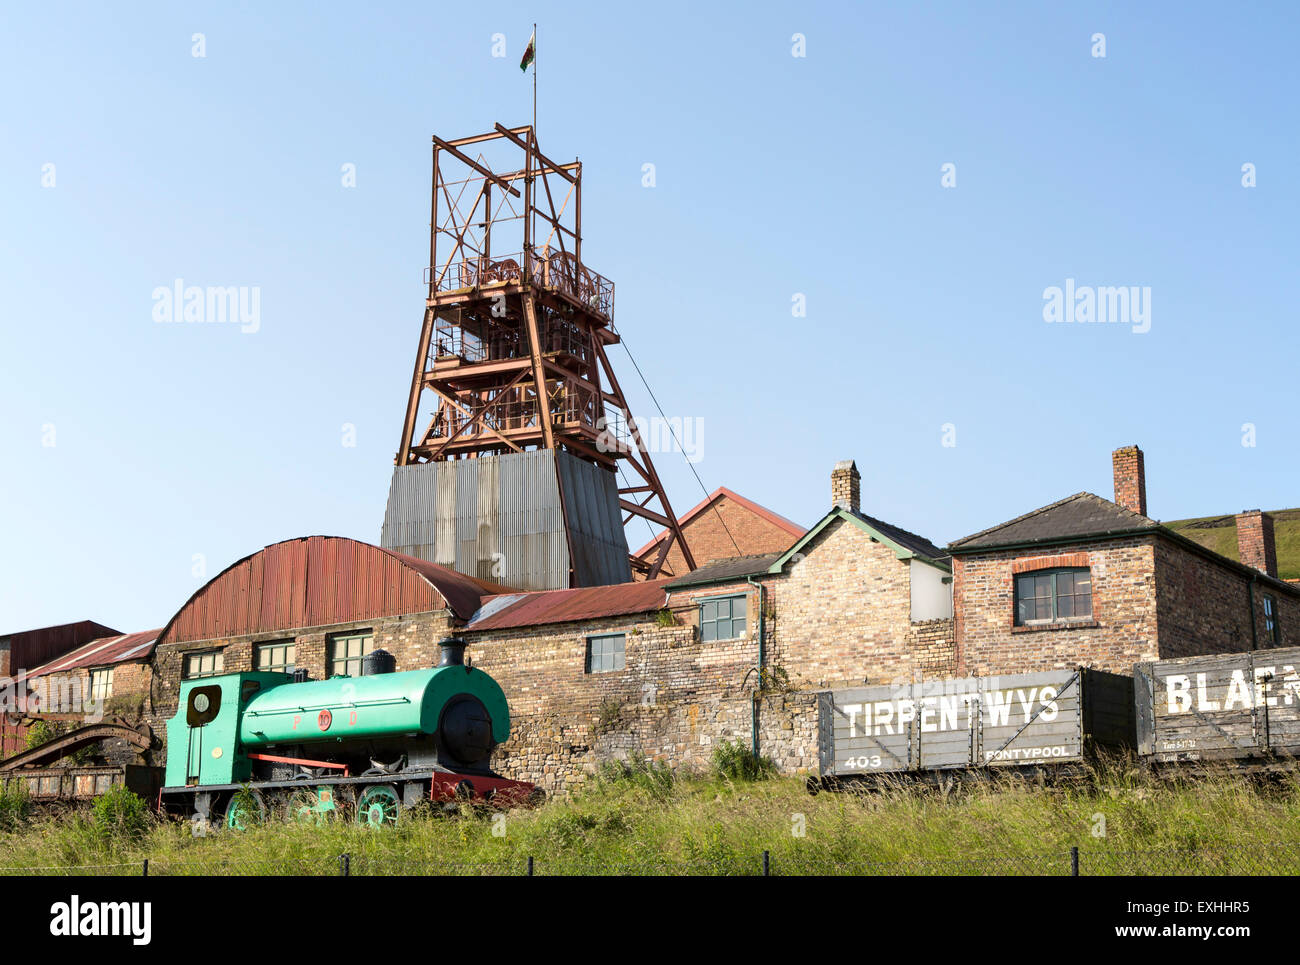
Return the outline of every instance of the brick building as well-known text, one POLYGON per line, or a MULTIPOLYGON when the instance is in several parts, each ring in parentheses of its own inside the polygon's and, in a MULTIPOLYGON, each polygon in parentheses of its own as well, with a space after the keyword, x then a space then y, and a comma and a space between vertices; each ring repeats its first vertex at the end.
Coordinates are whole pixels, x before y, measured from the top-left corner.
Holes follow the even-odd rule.
POLYGON ((986 674, 1061 668, 1082 665, 1128 674, 1136 662, 1207 653, 1234 652, 1300 643, 1300 589, 1277 578, 1270 517, 1253 510, 1238 516, 1241 563, 1215 553, 1147 516, 1144 456, 1135 445, 1113 453, 1115 501, 1082 492, 950 544, 953 565, 957 673, 986 674))
MULTIPOLYGON (((945 672, 953 656, 946 564, 941 550, 923 538, 863 514, 846 489, 842 500, 808 533, 790 523, 763 522, 786 534, 777 551, 720 559, 678 578, 579 589, 521 592, 481 581, 438 565, 351 540, 318 536, 274 544, 232 565, 195 593, 157 635, 148 673, 136 682, 143 717, 160 738, 175 709, 181 679, 257 668, 306 671, 312 679, 359 672, 361 657, 377 647, 394 653, 399 671, 433 665, 438 641, 454 631, 468 640, 467 658, 500 681, 510 701, 514 734, 494 757, 499 771, 556 790, 572 788, 607 759, 646 754, 685 768, 703 766, 722 739, 754 743, 788 772, 806 772, 816 763, 815 689, 829 685, 945 672)), ((833 491, 857 474, 851 463, 836 468, 833 491)), ((724 491, 723 506, 743 505, 724 491)))
MULTIPOLYGON (((63 668, 91 674, 113 656, 113 699, 133 703, 161 739, 182 679, 250 669, 300 670, 314 679, 359 672, 363 655, 379 647, 394 654, 399 671, 433 665, 439 640, 453 633, 467 638, 467 659, 499 680, 511 705, 512 737, 493 757, 497 770, 559 792, 576 786, 607 759, 649 755, 676 767, 702 767, 721 740, 755 745, 787 774, 813 770, 817 760, 816 693, 828 688, 1085 665, 1127 673, 1139 660, 1300 643, 1300 590, 1274 577, 1268 515, 1250 511, 1236 521, 1245 565, 1217 555, 1147 517, 1143 456, 1134 448, 1115 453, 1116 502, 1083 492, 943 547, 861 510, 859 473, 851 460, 834 466, 830 509, 816 524, 764 552, 726 555, 672 578, 588 588, 524 592, 478 580, 432 563, 348 539, 313 537, 276 543, 232 565, 193 595, 159 633, 146 662, 126 641, 72 655, 63 668)), ((758 516, 725 491, 723 504, 758 516)))
MULTIPOLYGON (((722 486, 678 519, 697 566, 724 558, 780 552, 805 533, 805 528, 722 486)), ((685 574, 684 558, 675 544, 666 557, 662 575, 670 577, 685 574)), ((662 531, 632 555, 648 563, 654 560, 667 533, 662 531)))

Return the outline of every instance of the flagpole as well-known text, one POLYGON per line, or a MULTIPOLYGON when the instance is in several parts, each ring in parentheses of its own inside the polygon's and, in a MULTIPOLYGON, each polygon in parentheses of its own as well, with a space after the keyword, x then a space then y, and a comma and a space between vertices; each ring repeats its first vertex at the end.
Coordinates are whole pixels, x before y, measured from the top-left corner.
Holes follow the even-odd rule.
POLYGON ((536 36, 537 24, 534 22, 533 40, 534 48, 533 65, 532 63, 534 76, 533 81, 533 135, 536 139, 537 113, 537 67, 536 44, 536 36))

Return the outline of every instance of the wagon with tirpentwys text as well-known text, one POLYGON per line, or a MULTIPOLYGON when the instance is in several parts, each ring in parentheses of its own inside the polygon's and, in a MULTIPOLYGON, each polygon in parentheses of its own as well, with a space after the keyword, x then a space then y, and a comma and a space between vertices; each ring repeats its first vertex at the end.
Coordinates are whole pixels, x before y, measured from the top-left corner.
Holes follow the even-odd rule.
POLYGON ((819 694, 818 711, 820 778, 809 787, 833 787, 874 776, 915 777, 936 780, 1006 768, 1080 770, 1091 751, 1104 747, 1119 749, 1133 745, 1133 679, 1121 675, 1080 668, 1067 670, 919 682, 828 691, 819 694))

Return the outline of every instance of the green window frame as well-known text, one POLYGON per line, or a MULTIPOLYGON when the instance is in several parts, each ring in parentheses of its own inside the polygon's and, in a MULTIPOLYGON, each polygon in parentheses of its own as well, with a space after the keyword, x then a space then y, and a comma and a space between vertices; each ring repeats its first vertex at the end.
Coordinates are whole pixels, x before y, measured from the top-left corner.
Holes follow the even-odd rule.
POLYGON ((1037 570, 1015 575, 1015 626, 1027 626, 1092 619, 1092 589, 1090 567, 1065 567, 1053 569, 1037 570))
POLYGON ((1280 625, 1277 616, 1277 607, 1276 600, 1273 596, 1266 594, 1262 596, 1265 621, 1265 632, 1268 639, 1274 646, 1281 645, 1280 625))
POLYGON ((111 698, 113 693, 113 668, 107 668, 93 669, 89 671, 89 689, 92 700, 99 701, 111 698))
POLYGON ((296 639, 271 641, 257 644, 255 648, 255 669, 259 671, 276 672, 291 674, 295 671, 296 653, 296 639))
POLYGON ((361 668, 364 657, 375 649, 373 629, 330 635, 329 640, 329 656, 328 663, 330 676, 343 676, 356 677, 361 675, 361 668))
POLYGON ((746 632, 747 604, 747 595, 742 594, 705 600, 700 602, 699 617, 701 640, 706 642, 738 639, 744 637, 746 632))
POLYGON ((626 637, 623 633, 594 635, 587 637, 586 673, 600 673, 623 670, 625 666, 626 637))
POLYGON ((224 652, 220 650, 208 650, 185 654, 182 679, 198 679, 220 675, 224 672, 224 652))

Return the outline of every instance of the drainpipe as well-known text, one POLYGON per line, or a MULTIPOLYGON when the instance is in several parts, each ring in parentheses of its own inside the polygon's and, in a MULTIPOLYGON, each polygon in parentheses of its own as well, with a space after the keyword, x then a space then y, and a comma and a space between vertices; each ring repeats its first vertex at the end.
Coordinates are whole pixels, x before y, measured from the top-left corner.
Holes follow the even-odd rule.
POLYGON ((758 684, 752 698, 752 752, 756 761, 759 757, 760 749, 759 731, 760 693, 763 686, 762 672, 765 662, 765 588, 761 582, 756 582, 751 575, 745 581, 758 590, 759 619, 758 624, 758 684))
POLYGON ((1254 591, 1257 580, 1257 574, 1253 574, 1248 585, 1248 594, 1252 634, 1252 650, 1258 650, 1257 622, 1254 591))

